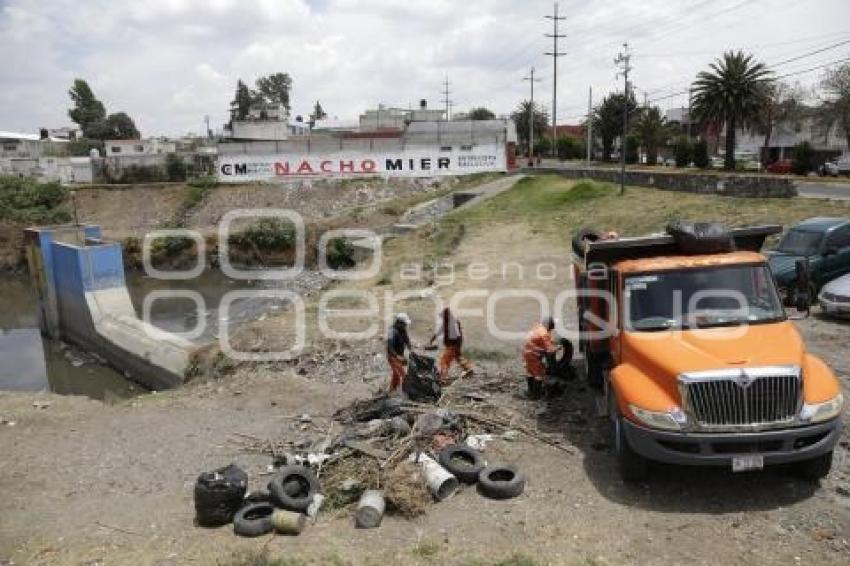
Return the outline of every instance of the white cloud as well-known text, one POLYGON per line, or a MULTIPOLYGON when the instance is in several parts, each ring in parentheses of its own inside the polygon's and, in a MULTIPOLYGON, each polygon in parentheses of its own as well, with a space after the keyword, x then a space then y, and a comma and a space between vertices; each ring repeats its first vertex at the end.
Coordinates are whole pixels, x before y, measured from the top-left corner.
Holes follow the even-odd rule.
MULTIPOLYGON (((330 114, 349 119, 379 102, 403 105, 427 98, 432 105, 440 104, 443 78, 448 74, 456 110, 482 104, 506 114, 528 93, 528 83, 520 81, 532 64, 537 68, 536 98, 551 106, 551 59, 541 54, 552 45, 542 34, 551 32, 551 22, 542 16, 552 11, 551 0, 480 0, 465 3, 449 0, 166 0, 131 1, 91 0, 5 0, 0 9, 0 52, 8 54, 0 76, 0 129, 29 131, 67 123, 68 89, 74 77, 86 78, 110 111, 128 111, 145 135, 200 131, 204 115, 209 114, 214 124, 223 124, 237 78, 251 83, 260 75, 284 70, 294 78, 293 112, 307 115, 317 98, 330 114)), ((612 61, 624 40, 630 40, 635 52, 632 76, 638 92, 649 91, 651 98, 677 90, 725 48, 749 47, 770 63, 849 37, 850 6, 846 0, 778 1, 767 7, 743 0, 693 0, 688 2, 612 0, 604 2, 561 1, 565 38, 560 47, 569 54, 559 60, 559 119, 575 122, 585 110, 588 85, 593 85, 595 97, 621 87, 612 61)), ((849 52, 847 47, 802 60, 793 70, 840 58, 849 52)), ((680 105, 683 99, 674 97, 658 103, 663 107, 680 105)), ((798 77, 805 83, 817 79, 815 73, 798 77)))

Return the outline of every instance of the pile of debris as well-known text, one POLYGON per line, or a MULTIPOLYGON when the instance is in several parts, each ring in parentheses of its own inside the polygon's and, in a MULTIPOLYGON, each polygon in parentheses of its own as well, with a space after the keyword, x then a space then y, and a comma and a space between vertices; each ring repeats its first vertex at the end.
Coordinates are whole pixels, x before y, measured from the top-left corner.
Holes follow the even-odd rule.
MULTIPOLYGON (((334 413, 326 431, 312 442, 263 439, 239 433, 230 439, 243 452, 268 455, 273 462, 269 470, 273 475, 266 492, 245 496, 243 487, 241 500, 228 507, 236 534, 260 534, 273 531, 291 534, 300 533, 310 516, 314 519, 320 508, 329 511, 353 510, 355 525, 360 528, 378 527, 385 512, 409 518, 423 514, 431 504, 447 499, 457 492, 461 484, 476 485, 479 494, 489 498, 506 499, 520 495, 525 488, 526 477, 516 466, 486 463, 482 453, 487 443, 498 435, 511 440, 523 434, 565 451, 571 449, 519 423, 520 416, 487 401, 487 382, 477 383, 471 388, 462 379, 422 402, 421 397, 380 395, 353 403, 334 413)), ((196 497, 196 508, 199 524, 205 507, 196 497)), ((299 417, 302 430, 313 422, 309 415, 299 417)))

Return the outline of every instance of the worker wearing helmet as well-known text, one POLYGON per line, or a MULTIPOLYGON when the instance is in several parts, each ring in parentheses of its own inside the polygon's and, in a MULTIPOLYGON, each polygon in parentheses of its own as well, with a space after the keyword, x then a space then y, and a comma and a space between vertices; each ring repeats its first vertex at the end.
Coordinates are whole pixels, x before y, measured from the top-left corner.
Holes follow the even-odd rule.
POLYGON ((410 317, 405 313, 400 313, 395 316, 393 323, 388 332, 387 345, 387 358, 390 368, 390 381, 389 390, 391 393, 399 391, 402 385, 407 369, 407 361, 405 357, 405 351, 411 349, 411 345, 408 333, 408 328, 411 323, 410 317))
POLYGON ((551 317, 547 316, 533 326, 527 336, 523 351, 523 357, 527 373, 527 381, 529 398, 536 399, 542 396, 546 371, 543 360, 547 355, 556 354, 557 348, 552 339, 551 332, 555 326, 555 320, 551 317))

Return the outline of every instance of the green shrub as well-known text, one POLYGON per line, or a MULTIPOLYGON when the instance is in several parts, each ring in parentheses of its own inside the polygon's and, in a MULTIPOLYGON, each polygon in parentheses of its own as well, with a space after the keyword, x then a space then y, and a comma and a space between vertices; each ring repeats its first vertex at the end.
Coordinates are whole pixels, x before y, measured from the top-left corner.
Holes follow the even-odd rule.
POLYGON ((682 136, 677 139, 674 146, 674 156, 676 167, 682 168, 683 167, 687 167, 690 163, 692 159, 692 147, 688 138, 682 136))
POLYGON ((330 241, 327 246, 326 255, 328 266, 335 270, 349 269, 355 266, 356 262, 354 258, 355 249, 350 240, 343 238, 335 238, 330 241))
POLYGON ((0 177, 0 218, 24 223, 41 224, 48 224, 66 222, 72 218, 64 205, 67 194, 66 190, 57 182, 40 182, 33 179, 9 175, 0 177))
POLYGON ((793 148, 792 161, 792 173, 799 175, 806 175, 815 168, 814 161, 815 151, 809 142, 805 141, 798 144, 793 148))
POLYGON ((578 159, 584 156, 584 147, 580 139, 570 136, 559 136, 556 141, 556 149, 559 160, 574 159, 578 159))
POLYGON ((255 246, 259 249, 265 251, 273 250, 277 251, 291 249, 295 243, 296 236, 294 227, 277 218, 263 218, 243 231, 229 235, 229 243, 234 246, 247 247, 255 246))
POLYGON ((708 146, 706 140, 698 140, 693 146, 693 162, 695 166, 701 169, 707 169, 710 165, 710 161, 708 153, 708 146))
POLYGON ((161 167, 154 165, 131 165, 116 172, 111 172, 108 168, 103 172, 107 183, 131 183, 162 182, 169 180, 167 176, 161 167))
POLYGON ((188 185, 192 187, 203 189, 210 189, 214 188, 218 186, 217 178, 213 175, 208 174, 194 177, 188 181, 188 185))
POLYGON ((548 137, 543 137, 535 141, 534 148, 535 155, 544 156, 551 154, 552 144, 552 140, 548 137))
POLYGON ((169 153, 166 157, 166 163, 165 168, 168 180, 173 182, 184 181, 186 178, 187 168, 183 159, 178 155, 174 153, 169 153))

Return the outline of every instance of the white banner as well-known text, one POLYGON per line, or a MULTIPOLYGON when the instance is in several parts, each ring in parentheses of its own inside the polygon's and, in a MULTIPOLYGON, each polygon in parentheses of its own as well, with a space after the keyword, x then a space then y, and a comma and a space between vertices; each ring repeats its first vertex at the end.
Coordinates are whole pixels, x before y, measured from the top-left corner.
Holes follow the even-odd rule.
POLYGON ((474 145, 468 151, 455 146, 450 150, 413 149, 381 152, 367 152, 347 151, 326 153, 263 155, 236 154, 219 156, 217 163, 217 177, 220 182, 265 181, 304 177, 404 176, 409 177, 424 177, 450 175, 461 175, 489 171, 507 171, 506 150, 502 144, 474 145))

